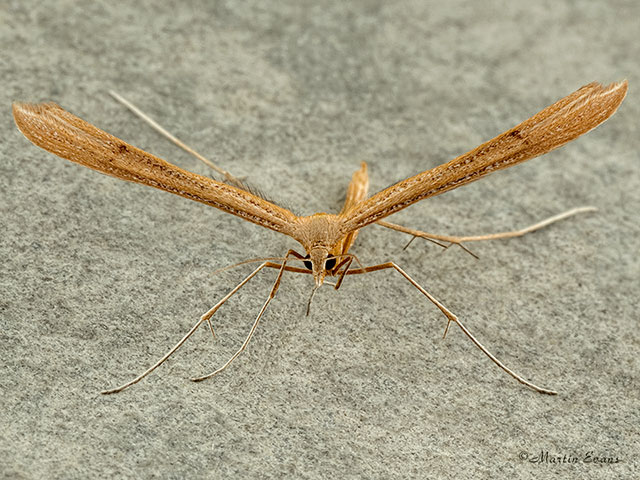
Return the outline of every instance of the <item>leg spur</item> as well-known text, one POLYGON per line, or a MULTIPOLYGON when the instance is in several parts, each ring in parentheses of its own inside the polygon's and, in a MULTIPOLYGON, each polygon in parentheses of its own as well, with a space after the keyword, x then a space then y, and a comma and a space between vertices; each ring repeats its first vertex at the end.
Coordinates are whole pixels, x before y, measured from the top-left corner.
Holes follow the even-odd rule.
POLYGON ((393 269, 400 274, 412 285, 431 301, 447 318, 448 322, 445 331, 446 335, 450 322, 456 323, 467 337, 488 357, 499 367, 519 382, 540 393, 551 395, 557 395, 556 391, 540 387, 524 379, 524 378, 507 367, 498 359, 485 347, 480 343, 462 323, 459 318, 421 286, 402 269, 393 262, 388 262, 364 268, 348 270, 347 274, 361 274, 388 269, 393 269))
POLYGON ((463 243, 470 242, 503 239, 518 237, 543 228, 557 222, 578 214, 597 211, 596 207, 583 207, 575 208, 543 220, 527 227, 517 230, 489 234, 470 236, 455 236, 434 234, 413 229, 385 221, 380 221, 376 222, 378 225, 408 234, 413 237, 405 247, 406 248, 416 237, 426 239, 446 248, 452 245, 458 245, 474 256, 476 256, 464 247, 463 243), (445 244, 439 243, 444 242, 445 244))

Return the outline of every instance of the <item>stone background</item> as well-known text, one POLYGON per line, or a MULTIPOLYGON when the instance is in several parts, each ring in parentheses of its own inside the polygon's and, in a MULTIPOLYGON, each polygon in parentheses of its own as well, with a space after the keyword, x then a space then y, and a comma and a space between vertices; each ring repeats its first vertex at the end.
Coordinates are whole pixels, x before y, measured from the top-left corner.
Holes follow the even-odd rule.
POLYGON ((4 1, 0 3, 0 205, 2 229, 0 240, 0 386, 0 474, 5 478, 631 478, 638 475, 638 356, 639 232, 640 4, 635 1, 448 2, 76 1, 4 1), (445 251, 423 241, 401 250, 408 238, 373 225, 362 231, 353 250, 366 264, 394 259, 454 312, 504 362, 536 383, 560 390, 557 398, 535 394, 500 371, 455 327, 443 342, 444 317, 416 291, 391 271, 349 278, 339 291, 321 288, 308 318, 304 313, 311 285, 309 276, 287 276, 249 348, 225 374, 196 385, 186 379, 219 367, 240 344, 274 280, 274 271, 259 275, 214 317, 218 339, 214 345, 203 328, 163 367, 129 391, 105 398, 97 392, 131 379, 172 346, 210 306, 250 271, 250 265, 213 276, 213 270, 250 257, 281 254, 295 245, 290 239, 194 202, 101 175, 59 159, 29 144, 15 128, 10 112, 10 101, 53 101, 117 136, 190 170, 207 174, 207 169, 149 128, 106 94, 110 88, 128 97, 186 142, 300 214, 339 210, 350 176, 362 160, 369 163, 372 192, 463 153, 591 81, 611 82, 628 78, 631 92, 617 115, 599 129, 553 153, 400 212, 392 221, 438 233, 471 234, 514 229, 575 206, 596 205, 600 212, 573 218, 524 238, 471 245, 479 261, 456 248, 445 251), (620 459, 614 466, 583 462, 587 453, 620 459), (579 463, 552 464, 559 455, 579 463), (543 464, 529 462, 543 452, 543 464))

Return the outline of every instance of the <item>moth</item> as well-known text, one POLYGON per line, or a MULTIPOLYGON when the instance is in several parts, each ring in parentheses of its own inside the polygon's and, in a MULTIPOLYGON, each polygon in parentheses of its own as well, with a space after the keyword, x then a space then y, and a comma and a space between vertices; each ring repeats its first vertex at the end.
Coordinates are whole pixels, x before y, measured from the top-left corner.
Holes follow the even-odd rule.
POLYGON ((605 86, 594 82, 586 85, 514 127, 470 151, 446 163, 401 181, 368 197, 368 176, 366 163, 353 174, 342 210, 338 214, 318 213, 308 216, 299 216, 253 193, 234 177, 223 171, 224 182, 184 170, 112 136, 52 103, 13 103, 13 115, 18 128, 34 144, 60 157, 117 178, 154 187, 219 209, 253 223, 291 237, 303 247, 304 254, 291 249, 283 257, 252 259, 259 265, 204 315, 170 351, 143 373, 120 387, 102 392, 106 394, 119 392, 140 381, 164 362, 206 321, 213 333, 211 318, 224 303, 264 268, 277 269, 275 281, 243 344, 225 364, 211 373, 191 380, 201 381, 220 373, 246 348, 267 307, 278 291, 284 272, 312 274, 314 284, 311 296, 330 277, 335 278, 334 288, 338 289, 346 276, 394 269, 438 308, 447 318, 445 336, 451 323, 455 323, 473 343, 497 365, 518 381, 538 392, 553 395, 555 391, 537 386, 508 368, 476 339, 457 316, 428 292, 393 261, 365 267, 350 250, 360 230, 374 223, 417 237, 464 246, 462 242, 519 236, 590 208, 574 209, 521 230, 474 237, 456 237, 432 234, 389 223, 383 219, 415 203, 472 182, 495 171, 515 165, 555 149, 591 130, 609 118, 617 109, 625 97, 628 86, 627 80, 605 86))

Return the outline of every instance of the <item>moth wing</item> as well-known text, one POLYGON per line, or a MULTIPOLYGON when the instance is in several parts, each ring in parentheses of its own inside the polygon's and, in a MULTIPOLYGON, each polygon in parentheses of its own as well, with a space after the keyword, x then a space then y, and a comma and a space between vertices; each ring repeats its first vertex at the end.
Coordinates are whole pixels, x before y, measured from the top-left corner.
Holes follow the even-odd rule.
POLYGON ((548 152, 563 145, 596 127, 613 115, 625 97, 628 85, 626 80, 606 86, 593 82, 567 96, 511 129, 465 154, 439 166, 394 184, 342 213, 342 230, 345 234, 363 227, 409 206, 423 199, 437 195, 474 181, 492 172, 512 166, 548 152))
POLYGON ((54 103, 31 104, 27 103, 13 103, 14 119, 21 132, 36 145, 58 156, 111 176, 125 180, 150 186, 215 207, 249 221, 290 236, 294 229, 296 217, 292 212, 239 188, 187 171, 133 146, 105 132, 63 109, 54 103))

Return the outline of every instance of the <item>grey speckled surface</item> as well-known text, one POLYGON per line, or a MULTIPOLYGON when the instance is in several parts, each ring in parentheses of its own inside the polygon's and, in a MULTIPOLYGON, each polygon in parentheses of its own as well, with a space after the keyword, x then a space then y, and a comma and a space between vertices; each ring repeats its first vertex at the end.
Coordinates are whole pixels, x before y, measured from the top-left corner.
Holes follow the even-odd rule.
POLYGON ((639 233, 640 3, 633 1, 583 2, 267 2, 48 2, 7 0, 0 3, 0 101, 1 321, 0 473, 5 478, 631 478, 638 475, 638 355, 639 233), (338 210, 349 178, 362 159, 369 163, 373 191, 460 154, 590 81, 610 82, 628 77, 631 92, 617 115, 602 127, 558 151, 405 210, 393 220, 430 231, 469 234, 515 228, 578 205, 597 205, 600 213, 575 218, 524 238, 472 246, 480 258, 418 242, 402 252, 406 238, 374 226, 363 231, 353 251, 368 263, 394 259, 454 311, 505 362, 534 381, 560 390, 559 397, 536 395, 498 370, 455 328, 443 342, 444 319, 408 285, 387 272, 351 279, 337 292, 325 287, 316 297, 311 316, 303 316, 311 279, 288 276, 249 349, 224 375, 199 385, 185 379, 220 365, 241 341, 273 281, 273 271, 257 278, 214 318, 219 338, 214 346, 204 329, 158 372, 123 394, 103 398, 97 391, 129 379, 165 352, 248 268, 211 276, 213 269, 253 256, 281 254, 294 245, 287 238, 179 197, 113 179, 58 159, 26 142, 12 123, 9 102, 52 100, 113 134, 191 170, 206 174, 205 168, 155 133, 106 95, 111 88, 129 97, 185 141, 300 213, 338 210), (614 466, 583 463, 584 454, 619 458, 614 466), (519 458, 542 453, 551 456, 540 465, 519 458), (577 457, 577 463, 550 464, 555 456, 577 457))

